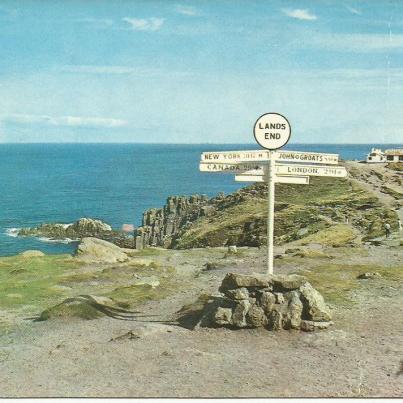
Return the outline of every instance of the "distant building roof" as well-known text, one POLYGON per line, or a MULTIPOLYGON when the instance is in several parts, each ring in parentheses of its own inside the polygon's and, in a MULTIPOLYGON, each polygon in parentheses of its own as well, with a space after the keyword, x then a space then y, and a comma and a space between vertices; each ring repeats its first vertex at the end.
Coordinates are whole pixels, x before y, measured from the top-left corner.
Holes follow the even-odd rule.
POLYGON ((403 155, 403 149, 388 149, 390 150, 385 150, 384 154, 387 155, 403 155))

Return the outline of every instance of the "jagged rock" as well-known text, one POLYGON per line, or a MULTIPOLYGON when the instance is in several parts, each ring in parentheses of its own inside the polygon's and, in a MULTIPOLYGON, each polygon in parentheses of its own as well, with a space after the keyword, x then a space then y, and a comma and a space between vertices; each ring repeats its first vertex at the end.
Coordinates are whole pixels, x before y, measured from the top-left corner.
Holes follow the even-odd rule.
POLYGON ((285 303, 285 299, 283 294, 278 292, 277 292, 275 293, 274 293, 276 300, 276 304, 281 304, 285 303))
POLYGON ((111 226, 99 220, 87 218, 82 218, 71 224, 49 223, 43 224, 37 227, 31 228, 23 228, 18 233, 19 236, 37 236, 48 237, 48 238, 61 240, 68 239, 80 239, 84 237, 97 237, 112 232, 111 226))
POLYGON ((220 291, 226 291, 224 290, 234 289, 242 287, 251 288, 265 288, 269 287, 272 283, 271 279, 265 275, 255 273, 250 275, 246 275, 234 273, 228 273, 221 284, 220 291))
POLYGON ((103 234, 101 233, 112 231, 112 227, 110 225, 103 222, 99 220, 87 218, 81 218, 67 228, 70 231, 74 231, 78 236, 83 237, 94 236, 94 234, 103 234))
POLYGON ((301 295, 301 299, 304 304, 304 310, 303 314, 313 321, 331 321, 331 315, 329 309, 325 303, 322 295, 316 290, 307 282, 299 288, 301 295))
POLYGON ((293 291, 288 294, 286 298, 289 299, 288 309, 289 325, 292 329, 299 329, 300 327, 301 321, 301 317, 303 310, 303 305, 299 297, 299 293, 295 291, 293 291))
POLYGON ((76 257, 80 260, 93 262, 112 263, 123 262, 128 260, 128 256, 122 249, 115 245, 109 242, 100 239, 94 238, 83 238, 81 242, 78 246, 76 253, 76 257))
POLYGON ((225 293, 228 297, 234 300, 248 300, 249 298, 249 293, 247 289, 248 288, 243 287, 242 288, 238 288, 233 290, 227 290, 225 293))
POLYGON ((264 291, 261 293, 260 300, 260 304, 261 306, 264 310, 266 314, 272 311, 276 301, 276 298, 274 294, 269 291, 264 291))
POLYGON ((379 278, 382 276, 377 272, 366 272, 361 274, 356 278, 361 279, 372 279, 379 278))
POLYGON ((298 275, 292 274, 294 275, 273 275, 272 277, 272 281, 275 287, 277 287, 281 288, 285 290, 293 290, 298 288, 301 286, 307 281, 305 277, 298 275))
POLYGON ((234 326, 239 328, 243 328, 247 326, 246 317, 246 315, 251 305, 249 301, 245 300, 240 300, 237 304, 234 310, 233 311, 232 318, 232 322, 234 326))
POLYGON ((272 330, 281 330, 282 328, 283 320, 282 313, 279 311, 275 309, 273 310, 272 310, 268 318, 269 326, 271 329, 272 330))
POLYGON ((27 258, 36 257, 42 257, 46 255, 41 251, 37 250, 28 250, 21 253, 20 254, 20 255, 27 258))
POLYGON ((249 309, 246 315, 246 320, 247 326, 252 327, 263 327, 267 325, 268 324, 268 320, 263 309, 263 308, 257 306, 253 304, 252 304, 249 309))
POLYGON ((204 195, 194 195, 189 197, 181 196, 171 196, 167 198, 166 204, 163 208, 157 209, 148 209, 143 215, 142 226, 136 229, 135 234, 135 245, 136 249, 141 249, 148 246, 161 246, 167 248, 172 247, 176 239, 179 238, 181 230, 188 229, 197 218, 212 214, 214 206, 207 206, 208 198, 204 195))
POLYGON ((231 325, 232 323, 232 310, 233 309, 229 308, 218 307, 214 315, 214 322, 218 325, 231 325))
POLYGON ((318 329, 326 329, 334 323, 330 321, 315 322, 317 321, 315 321, 301 320, 300 327, 301 330, 306 331, 314 331, 318 329))

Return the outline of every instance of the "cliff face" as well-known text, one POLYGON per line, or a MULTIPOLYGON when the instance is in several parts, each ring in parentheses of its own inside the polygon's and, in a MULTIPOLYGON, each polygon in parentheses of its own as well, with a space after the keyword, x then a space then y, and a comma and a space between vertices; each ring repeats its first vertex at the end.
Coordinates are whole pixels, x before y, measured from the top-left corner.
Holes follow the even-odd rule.
MULTIPOLYGON (((277 184, 276 189, 275 220, 275 243, 280 244, 306 238, 318 243, 332 233, 331 244, 340 245, 364 241, 384 235, 384 224, 388 221, 395 231, 398 226, 395 207, 384 204, 377 194, 348 179, 326 178, 311 178, 311 184, 307 186, 277 184)), ((267 201, 267 186, 263 184, 255 184, 225 196, 221 194, 214 198, 209 199, 205 196, 196 195, 189 197, 179 196, 169 197, 165 206, 160 209, 152 209, 144 212, 142 225, 135 234, 135 248, 139 249, 149 246, 157 246, 178 249, 232 245, 245 246, 259 246, 266 243, 267 201)))
POLYGON ((200 217, 207 214, 208 210, 208 198, 204 195, 194 195, 189 197, 181 196, 172 196, 168 197, 166 205, 162 208, 158 209, 150 209, 143 213, 142 226, 138 228, 135 233, 135 245, 136 249, 141 249, 147 246, 159 246, 167 248, 171 247, 174 240, 177 235, 182 229, 196 220, 200 217))

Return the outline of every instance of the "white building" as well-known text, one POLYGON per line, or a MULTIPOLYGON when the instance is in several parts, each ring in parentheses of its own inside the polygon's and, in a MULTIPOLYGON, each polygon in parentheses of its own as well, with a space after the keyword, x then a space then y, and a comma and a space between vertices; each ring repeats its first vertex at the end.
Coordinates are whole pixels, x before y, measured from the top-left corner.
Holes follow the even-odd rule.
POLYGON ((366 162, 369 163, 382 163, 386 162, 386 158, 384 154, 381 149, 372 148, 370 153, 367 156, 366 162))
POLYGON ((403 164, 403 149, 388 149, 390 150, 385 150, 384 154, 386 158, 386 162, 402 162, 403 164))
POLYGON ((384 151, 384 152, 380 149, 372 148, 370 153, 367 155, 366 162, 369 163, 381 163, 398 162, 402 162, 403 164, 403 149, 389 149, 384 151))

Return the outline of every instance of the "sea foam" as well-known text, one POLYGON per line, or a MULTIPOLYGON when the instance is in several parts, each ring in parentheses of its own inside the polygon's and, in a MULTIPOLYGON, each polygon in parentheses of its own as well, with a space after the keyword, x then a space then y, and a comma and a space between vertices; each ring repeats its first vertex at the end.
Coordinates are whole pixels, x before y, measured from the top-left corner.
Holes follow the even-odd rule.
POLYGON ((9 228, 7 229, 6 229, 5 233, 7 236, 14 237, 18 237, 18 234, 21 229, 22 228, 9 228))

